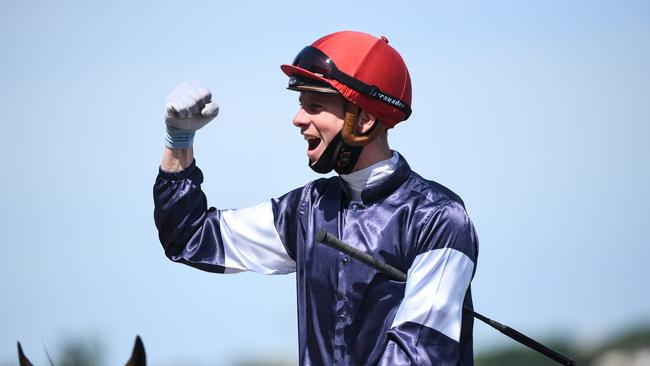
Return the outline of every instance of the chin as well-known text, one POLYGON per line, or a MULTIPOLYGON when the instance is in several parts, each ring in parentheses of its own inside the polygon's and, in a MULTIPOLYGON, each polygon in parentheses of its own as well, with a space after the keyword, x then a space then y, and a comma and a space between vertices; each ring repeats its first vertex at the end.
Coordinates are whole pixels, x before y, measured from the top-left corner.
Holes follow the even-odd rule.
POLYGON ((319 159, 322 154, 322 151, 311 151, 313 152, 308 152, 308 155, 307 153, 310 163, 310 164, 314 164, 319 159))

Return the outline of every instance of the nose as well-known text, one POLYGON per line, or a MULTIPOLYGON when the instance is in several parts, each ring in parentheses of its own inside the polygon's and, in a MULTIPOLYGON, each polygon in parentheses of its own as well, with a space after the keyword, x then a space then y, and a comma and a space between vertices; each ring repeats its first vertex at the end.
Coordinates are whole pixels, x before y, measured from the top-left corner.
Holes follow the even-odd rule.
POLYGON ((310 122, 309 114, 301 107, 296 114, 293 119, 292 122, 296 127, 303 127, 309 124, 310 122))

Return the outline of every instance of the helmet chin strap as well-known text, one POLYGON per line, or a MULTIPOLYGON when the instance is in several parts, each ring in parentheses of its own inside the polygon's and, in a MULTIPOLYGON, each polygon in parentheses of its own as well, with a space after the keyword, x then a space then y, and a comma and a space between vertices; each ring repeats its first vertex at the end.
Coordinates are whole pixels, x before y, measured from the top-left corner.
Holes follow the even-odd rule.
POLYGON ((339 174, 347 174, 351 172, 355 166, 361 154, 363 147, 376 138, 382 130, 379 126, 379 122, 375 120, 375 125, 365 134, 356 134, 356 125, 360 112, 360 108, 352 103, 347 104, 343 127, 335 137, 328 145, 317 161, 309 165, 311 169, 320 174, 325 174, 334 170, 339 174))
POLYGON ((317 161, 309 165, 311 169, 320 174, 325 174, 334 170, 339 174, 347 174, 352 171, 361 153, 363 146, 350 146, 344 142, 340 131, 328 145, 317 161))

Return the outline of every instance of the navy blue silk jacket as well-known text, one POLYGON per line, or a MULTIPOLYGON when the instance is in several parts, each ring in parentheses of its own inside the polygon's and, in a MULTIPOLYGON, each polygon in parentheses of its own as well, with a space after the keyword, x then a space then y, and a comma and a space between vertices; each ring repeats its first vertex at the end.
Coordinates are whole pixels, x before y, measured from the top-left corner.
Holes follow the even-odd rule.
POLYGON ((473 317, 463 314, 462 307, 472 307, 470 283, 474 275, 478 253, 478 241, 461 199, 450 190, 413 172, 401 155, 397 168, 390 176, 363 191, 361 201, 351 201, 348 187, 339 176, 313 181, 280 197, 253 207, 231 210, 208 208, 206 197, 200 187, 203 180, 202 172, 193 164, 182 172, 170 173, 160 171, 154 187, 155 221, 165 253, 171 260, 215 273, 251 271, 267 274, 296 273, 298 310, 299 356, 302 365, 473 365, 472 337, 473 317), (398 282, 342 253, 313 241, 313 236, 321 227, 349 244, 407 273, 407 282, 398 282))

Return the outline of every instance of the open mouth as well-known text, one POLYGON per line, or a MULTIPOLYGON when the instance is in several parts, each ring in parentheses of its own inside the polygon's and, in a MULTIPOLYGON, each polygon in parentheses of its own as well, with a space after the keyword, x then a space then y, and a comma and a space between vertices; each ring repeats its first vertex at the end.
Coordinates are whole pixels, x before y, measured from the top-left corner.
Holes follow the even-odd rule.
POLYGON ((315 149, 320 145, 321 139, 319 138, 311 137, 307 137, 308 146, 308 150, 310 151, 315 149))

